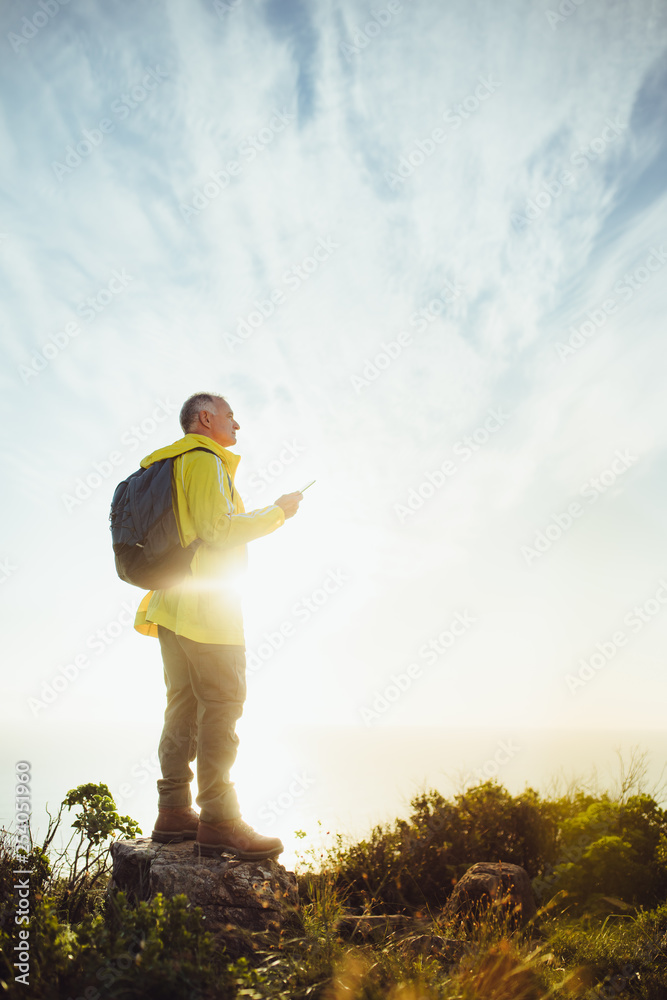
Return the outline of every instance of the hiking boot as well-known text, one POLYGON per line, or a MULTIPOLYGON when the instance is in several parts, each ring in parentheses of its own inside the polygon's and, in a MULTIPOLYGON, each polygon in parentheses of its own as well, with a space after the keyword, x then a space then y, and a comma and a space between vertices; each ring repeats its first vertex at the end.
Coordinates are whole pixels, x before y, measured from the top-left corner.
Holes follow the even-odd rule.
POLYGON ((163 843, 178 843, 186 839, 195 839, 199 823, 199 815, 191 808, 181 808, 159 807, 159 813, 151 836, 152 840, 163 843))
POLYGON ((230 854, 245 860, 262 860, 276 857, 285 849, 279 838, 271 838, 258 834, 240 818, 214 824, 200 822, 194 847, 194 853, 203 856, 215 857, 224 854, 230 854))

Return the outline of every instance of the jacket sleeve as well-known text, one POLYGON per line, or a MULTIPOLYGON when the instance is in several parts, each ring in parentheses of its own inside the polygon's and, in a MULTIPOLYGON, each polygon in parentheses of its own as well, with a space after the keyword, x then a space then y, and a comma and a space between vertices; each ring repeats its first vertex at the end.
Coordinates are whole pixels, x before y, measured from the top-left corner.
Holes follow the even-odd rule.
POLYGON ((273 505, 249 512, 235 510, 227 474, 221 459, 211 453, 194 451, 181 456, 181 481, 178 493, 185 498, 187 510, 182 510, 179 504, 179 514, 183 535, 189 535, 191 531, 207 545, 217 548, 227 548, 246 543, 270 533, 282 525, 285 519, 284 513, 280 507, 273 505), (191 530, 186 532, 186 522, 191 530))

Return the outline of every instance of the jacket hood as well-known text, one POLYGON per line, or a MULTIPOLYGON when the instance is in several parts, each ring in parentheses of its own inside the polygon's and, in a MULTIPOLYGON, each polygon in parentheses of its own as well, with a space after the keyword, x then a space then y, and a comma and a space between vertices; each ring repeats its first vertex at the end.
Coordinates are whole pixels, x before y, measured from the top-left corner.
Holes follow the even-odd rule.
POLYGON ((190 433, 167 446, 160 448, 142 459, 140 466, 146 468, 159 461, 176 457, 194 449, 203 447, 220 457, 233 476, 241 457, 218 444, 210 438, 204 435, 190 433))

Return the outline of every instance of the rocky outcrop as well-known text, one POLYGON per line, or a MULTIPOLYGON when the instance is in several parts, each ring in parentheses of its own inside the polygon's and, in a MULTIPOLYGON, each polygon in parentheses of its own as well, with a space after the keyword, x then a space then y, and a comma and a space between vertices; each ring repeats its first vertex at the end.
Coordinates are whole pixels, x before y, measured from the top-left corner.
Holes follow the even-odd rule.
POLYGON ((446 904, 445 912, 448 917, 455 917, 467 922, 478 919, 490 911, 495 911, 500 919, 507 919, 512 926, 523 925, 535 917, 537 910, 531 882, 525 869, 518 865, 503 863, 480 862, 473 865, 456 884, 446 904))
POLYGON ((118 841, 111 845, 113 871, 109 892, 123 890, 132 901, 150 900, 160 893, 167 898, 184 893, 192 906, 200 906, 205 916, 207 929, 223 942, 233 955, 253 948, 253 935, 277 932, 293 921, 298 902, 298 894, 295 876, 274 860, 256 861, 242 861, 229 856, 202 859, 194 854, 192 840, 176 844, 159 844, 146 837, 134 840, 118 841))

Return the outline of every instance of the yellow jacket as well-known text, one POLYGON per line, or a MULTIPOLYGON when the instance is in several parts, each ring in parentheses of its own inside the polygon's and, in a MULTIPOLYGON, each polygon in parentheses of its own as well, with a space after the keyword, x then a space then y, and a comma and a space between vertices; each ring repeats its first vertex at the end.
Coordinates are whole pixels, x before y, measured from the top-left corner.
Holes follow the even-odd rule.
POLYGON ((176 587, 147 593, 138 608, 134 627, 143 634, 157 637, 157 626, 162 625, 176 633, 201 643, 245 644, 240 597, 234 586, 247 564, 246 543, 271 532, 282 525, 285 519, 281 508, 273 505, 247 513, 233 483, 240 456, 229 451, 204 435, 188 434, 171 445, 156 451, 142 460, 141 466, 145 468, 162 459, 175 458, 172 481, 172 495, 181 542, 185 547, 197 538, 202 540, 191 563, 191 575, 176 587), (215 454, 191 450, 203 446, 215 454))

